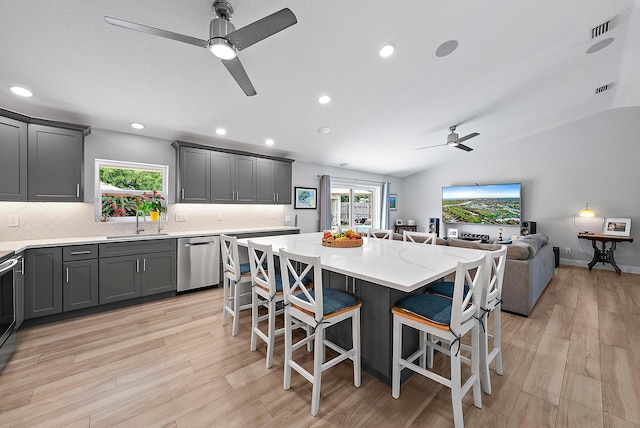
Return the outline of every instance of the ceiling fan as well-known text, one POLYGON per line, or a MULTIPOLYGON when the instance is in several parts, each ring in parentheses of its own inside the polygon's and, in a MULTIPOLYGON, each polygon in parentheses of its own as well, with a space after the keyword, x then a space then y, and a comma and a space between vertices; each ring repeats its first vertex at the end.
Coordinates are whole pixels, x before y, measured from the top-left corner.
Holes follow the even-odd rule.
POLYGON ((216 16, 210 23, 209 39, 205 40, 169 31, 106 16, 105 21, 113 25, 146 33, 209 49, 213 55, 219 58, 247 96, 256 95, 256 91, 238 57, 236 53, 297 23, 297 19, 291 10, 286 8, 274 13, 236 30, 230 19, 233 13, 233 9, 230 3, 224 0, 215 0, 212 6, 216 16))
POLYGON ((476 136, 481 135, 475 132, 459 138, 458 134, 455 132, 456 128, 456 125, 454 125, 449 128, 450 133, 447 138, 447 142, 445 144, 441 144, 423 147, 417 148, 414 150, 419 150, 436 147, 444 146, 455 147, 461 149, 465 151, 472 151, 473 149, 461 143, 476 136))

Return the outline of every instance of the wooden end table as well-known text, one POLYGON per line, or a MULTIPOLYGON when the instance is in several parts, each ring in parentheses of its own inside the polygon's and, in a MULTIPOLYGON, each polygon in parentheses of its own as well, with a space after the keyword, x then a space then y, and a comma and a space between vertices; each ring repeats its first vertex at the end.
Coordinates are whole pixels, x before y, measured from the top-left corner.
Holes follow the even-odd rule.
POLYGON ((614 258, 614 252, 616 248, 616 243, 621 242, 633 242, 633 238, 626 236, 609 235, 589 233, 580 233, 577 235, 579 239, 586 239, 591 241, 594 252, 593 258, 588 266, 590 272, 595 264, 599 262, 611 264, 617 273, 621 275, 621 270, 617 265, 614 258), (597 248, 597 242, 601 242, 601 248, 597 248), (606 243, 611 243, 607 250, 606 243))

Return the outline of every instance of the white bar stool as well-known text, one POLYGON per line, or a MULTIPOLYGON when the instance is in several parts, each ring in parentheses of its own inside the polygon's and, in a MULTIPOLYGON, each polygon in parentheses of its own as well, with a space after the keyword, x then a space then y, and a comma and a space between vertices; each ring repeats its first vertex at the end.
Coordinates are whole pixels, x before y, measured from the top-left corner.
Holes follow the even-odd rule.
MULTIPOLYGON (((243 285, 251 283, 251 278, 250 267, 248 263, 242 264, 239 261, 237 238, 232 236, 221 234, 220 237, 223 268, 223 287, 224 291, 223 304, 223 316, 222 325, 227 326, 227 315, 233 316, 232 336, 236 336, 238 331, 239 313, 242 310, 251 308, 251 303, 240 305, 240 299, 244 296, 251 296, 250 291, 242 293, 240 289, 243 285)), ((250 285, 246 286, 250 289, 250 285)))
POLYGON ((480 356, 479 341, 479 325, 475 318, 478 312, 478 308, 484 282, 488 280, 485 272, 486 260, 483 256, 474 260, 466 262, 458 262, 452 299, 432 294, 421 294, 411 295, 399 301, 396 307, 392 309, 393 321, 392 396, 397 399, 400 394, 400 385, 401 371, 406 368, 446 386, 451 389, 454 423, 457 428, 463 427, 462 397, 473 388, 474 405, 478 408, 482 407, 479 365, 480 356), (431 363, 426 367, 426 358, 431 351, 427 348, 435 348, 450 357, 451 375, 449 379, 429 370, 431 363), (420 335, 420 349, 405 359, 401 358, 403 325, 419 330, 420 335), (461 377, 461 337, 471 333, 471 374, 463 385, 461 377), (448 347, 435 343, 438 339, 449 343, 448 347), (419 357, 419 365, 414 364, 419 357), (466 283, 468 292, 464 293, 466 283))
POLYGON ((280 248, 281 275, 283 283, 285 306, 285 355, 283 388, 289 390, 291 383, 291 368, 296 371, 312 384, 311 416, 316 416, 319 410, 319 406, 322 372, 347 359, 352 359, 354 368, 354 385, 359 388, 361 381, 360 333, 360 312, 361 304, 356 297, 344 291, 322 287, 322 271, 319 257, 305 256, 291 253, 280 248), (352 318, 352 349, 346 350, 325 339, 325 328, 352 318), (312 374, 293 359, 293 352, 313 340, 314 346, 314 366, 312 374), (296 319, 312 328, 312 334, 294 343, 292 332, 296 319), (313 289, 307 290, 302 279, 313 271, 313 289), (335 357, 325 362, 325 345, 339 353, 335 357))

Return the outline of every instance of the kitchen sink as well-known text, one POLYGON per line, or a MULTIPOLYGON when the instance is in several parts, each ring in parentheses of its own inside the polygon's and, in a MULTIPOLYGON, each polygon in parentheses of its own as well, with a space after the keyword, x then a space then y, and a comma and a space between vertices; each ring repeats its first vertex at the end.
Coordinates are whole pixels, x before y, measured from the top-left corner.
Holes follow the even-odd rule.
POLYGON ((152 237, 161 236, 165 236, 169 234, 167 233, 154 233, 152 234, 135 234, 121 235, 117 235, 107 236, 107 239, 112 239, 131 238, 152 237))

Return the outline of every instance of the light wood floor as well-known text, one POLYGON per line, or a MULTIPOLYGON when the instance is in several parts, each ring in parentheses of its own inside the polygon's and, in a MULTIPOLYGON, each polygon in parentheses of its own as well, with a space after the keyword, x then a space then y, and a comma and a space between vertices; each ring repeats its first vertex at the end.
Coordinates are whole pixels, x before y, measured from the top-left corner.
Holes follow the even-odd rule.
MULTIPOLYGON (((324 373, 319 416, 310 417, 311 386, 294 372, 291 391, 282 390, 282 337, 278 338, 274 368, 264 368, 265 345, 250 353, 249 347, 250 312, 243 312, 239 336, 231 337, 230 326, 221 327, 221 289, 214 289, 115 311, 19 330, 17 351, 0 376, 0 427, 99 427, 106 426, 153 427, 267 426, 282 427, 331 426, 411 426, 448 427, 453 425, 449 390, 415 374, 402 388, 399 400, 393 400, 389 387, 364 372, 360 389, 353 386, 351 362, 344 362, 324 373)), ((504 377, 492 373, 493 395, 483 394, 483 409, 474 408, 470 393, 465 398, 465 422, 468 427, 640 427, 640 276, 561 266, 529 318, 503 314, 504 377)), ((437 362, 446 373, 443 357, 437 362)))

